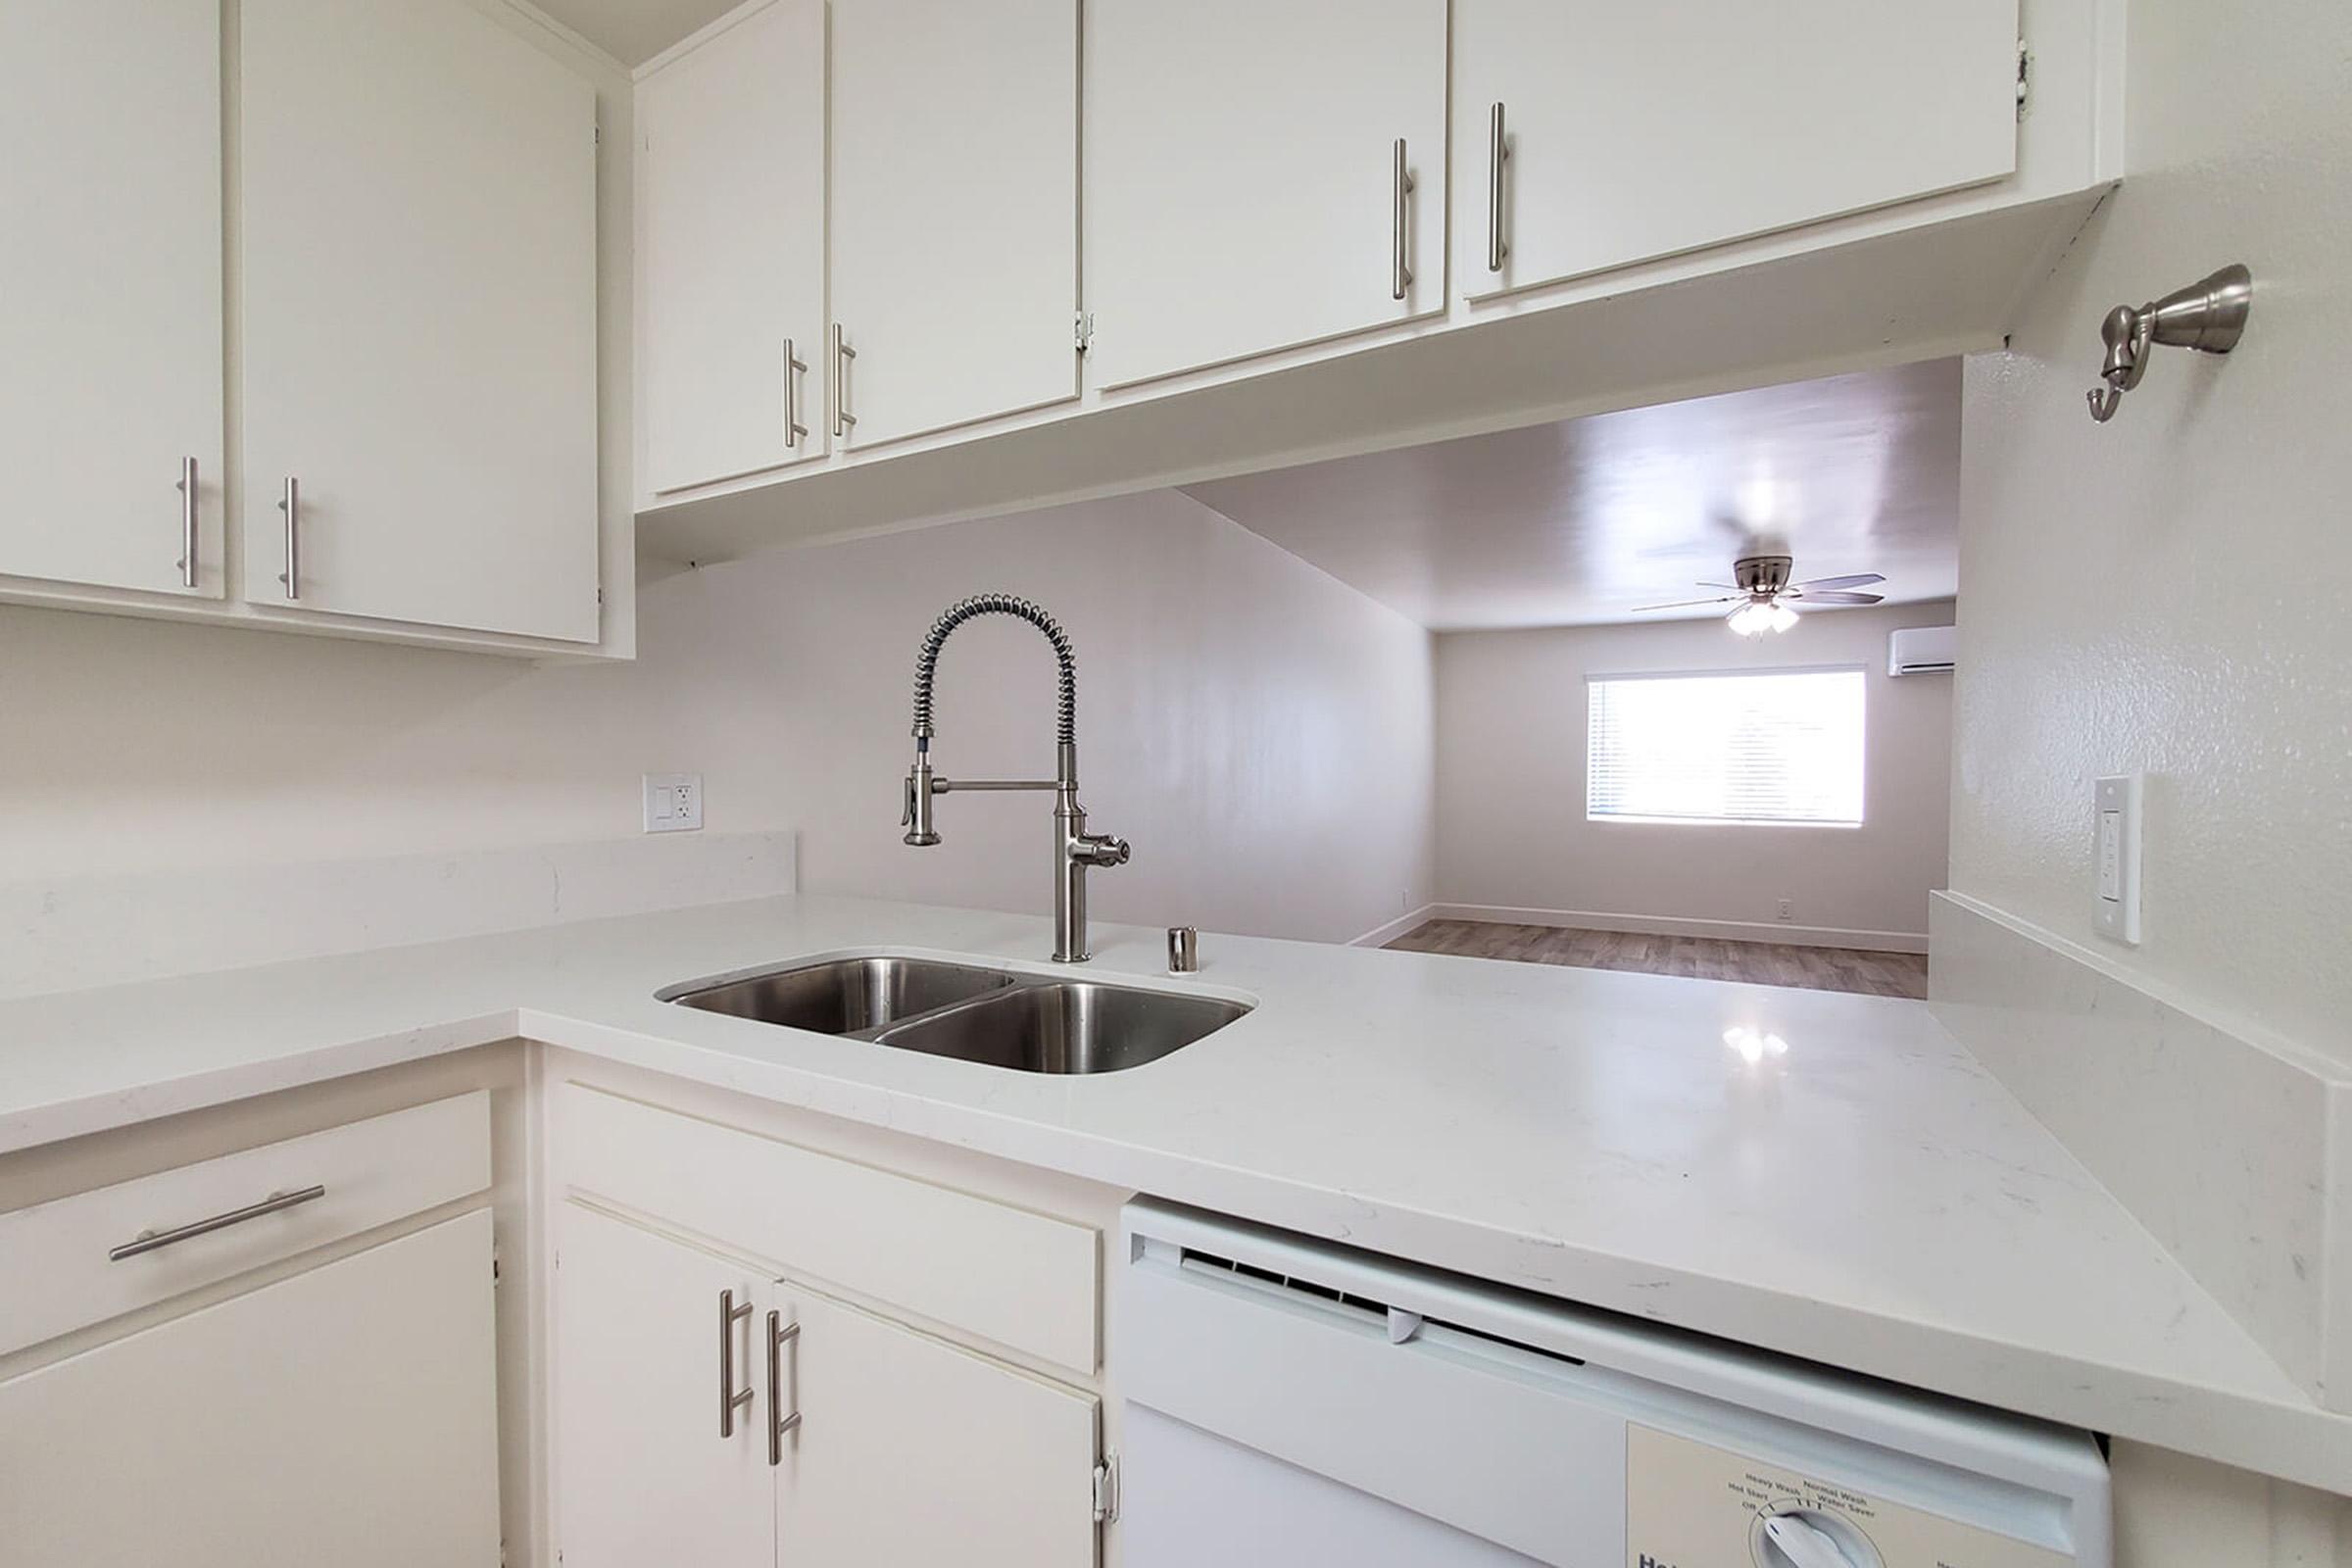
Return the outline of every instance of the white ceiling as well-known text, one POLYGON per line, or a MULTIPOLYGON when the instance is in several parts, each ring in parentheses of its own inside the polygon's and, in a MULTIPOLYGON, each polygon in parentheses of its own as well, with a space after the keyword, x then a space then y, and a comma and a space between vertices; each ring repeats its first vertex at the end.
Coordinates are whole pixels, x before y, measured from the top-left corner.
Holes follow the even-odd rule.
POLYGON ((741 0, 536 0, 540 8, 629 67, 636 67, 741 4, 741 0))
POLYGON ((1592 416, 1186 486, 1185 493, 1422 624, 1440 630, 1598 623, 1724 612, 1702 609, 1635 617, 1632 607, 1704 597, 1699 580, 1730 581, 1734 558, 1746 553, 1791 553, 1796 579, 1877 570, 1890 604, 1944 598, 1956 594, 1960 363, 1944 360, 1592 416))

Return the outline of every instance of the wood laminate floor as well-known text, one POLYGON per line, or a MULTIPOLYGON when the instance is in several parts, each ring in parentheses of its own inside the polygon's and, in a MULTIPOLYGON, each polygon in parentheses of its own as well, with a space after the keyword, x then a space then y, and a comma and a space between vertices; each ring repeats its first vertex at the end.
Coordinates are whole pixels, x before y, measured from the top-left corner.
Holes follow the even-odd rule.
POLYGON ((1928 995, 1928 958, 1922 955, 1436 918, 1385 946, 1391 949, 1918 999, 1928 995))

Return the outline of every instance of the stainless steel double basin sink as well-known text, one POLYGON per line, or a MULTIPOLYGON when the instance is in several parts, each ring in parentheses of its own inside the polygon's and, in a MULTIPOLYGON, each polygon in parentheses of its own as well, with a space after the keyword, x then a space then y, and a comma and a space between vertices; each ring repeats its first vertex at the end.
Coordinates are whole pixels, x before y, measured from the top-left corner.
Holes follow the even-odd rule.
POLYGON ((1158 1059, 1244 1016, 1250 1004, 1224 999, 998 969, 977 964, 899 955, 876 955, 815 960, 724 980, 688 982, 657 993, 661 1000, 700 1009, 1015 1070, 1058 1074, 1114 1072, 1158 1059))

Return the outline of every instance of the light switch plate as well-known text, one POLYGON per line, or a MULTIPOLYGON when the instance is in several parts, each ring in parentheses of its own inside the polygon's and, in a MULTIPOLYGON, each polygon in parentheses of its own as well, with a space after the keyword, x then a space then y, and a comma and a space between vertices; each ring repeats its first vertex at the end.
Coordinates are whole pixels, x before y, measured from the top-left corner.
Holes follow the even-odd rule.
POLYGON ((2099 933, 2124 943, 2137 946, 2140 940, 2140 861, 2143 775, 2136 773, 2097 778, 2094 783, 2093 847, 2094 920, 2099 933))
POLYGON ((703 780, 700 774, 674 773, 643 775, 644 832, 651 833, 700 830, 703 825, 703 780))

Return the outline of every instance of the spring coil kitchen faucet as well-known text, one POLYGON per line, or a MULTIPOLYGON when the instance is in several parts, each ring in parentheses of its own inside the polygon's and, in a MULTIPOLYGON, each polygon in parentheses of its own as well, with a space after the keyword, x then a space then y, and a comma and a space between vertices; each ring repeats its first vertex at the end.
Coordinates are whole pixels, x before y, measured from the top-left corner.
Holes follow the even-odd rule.
POLYGON ((934 821, 934 796, 958 791, 1050 790, 1054 792, 1055 961, 1078 962, 1088 959, 1085 872, 1090 866, 1126 864, 1131 853, 1125 840, 1086 832, 1086 812, 1078 803, 1075 753, 1075 662, 1070 640, 1058 623, 1036 604, 1009 594, 982 592, 952 605, 937 617, 921 643, 915 674, 912 730, 916 753, 905 783, 904 843, 926 848, 942 842, 934 821), (1056 714, 1056 777, 1052 780, 952 780, 934 773, 927 754, 935 733, 933 696, 938 659, 946 639, 959 625, 984 614, 1005 614, 1030 622, 1045 636, 1054 652, 1058 668, 1056 714))

